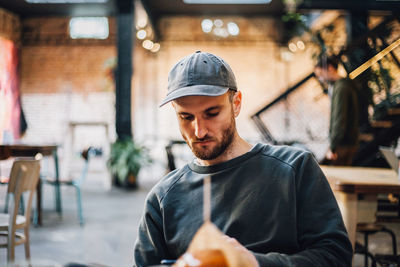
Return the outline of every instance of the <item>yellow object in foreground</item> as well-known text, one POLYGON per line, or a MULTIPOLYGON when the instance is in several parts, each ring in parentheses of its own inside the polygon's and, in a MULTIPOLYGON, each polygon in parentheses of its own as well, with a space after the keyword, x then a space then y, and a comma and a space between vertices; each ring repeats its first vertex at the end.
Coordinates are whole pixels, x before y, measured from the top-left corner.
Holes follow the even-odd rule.
POLYGON ((247 257, 243 257, 241 253, 238 253, 237 249, 224 238, 224 234, 213 224, 210 222, 205 222, 199 229, 192 240, 186 253, 180 257, 173 267, 201 266, 214 267, 218 266, 241 267, 248 267, 253 265, 247 257), (219 252, 222 252, 226 262, 220 259, 212 260, 208 258, 209 264, 205 265, 196 257, 199 255, 222 257, 219 252))

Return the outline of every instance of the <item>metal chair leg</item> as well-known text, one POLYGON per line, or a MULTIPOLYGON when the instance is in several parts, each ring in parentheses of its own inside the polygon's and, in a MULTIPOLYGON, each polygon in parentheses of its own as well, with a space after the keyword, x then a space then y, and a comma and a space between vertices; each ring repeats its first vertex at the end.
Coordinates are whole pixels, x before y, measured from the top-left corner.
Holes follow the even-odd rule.
POLYGON ((392 240, 392 243, 393 255, 397 255, 397 244, 396 237, 393 231, 385 227, 382 230, 382 231, 387 233, 391 236, 392 240))
POLYGON ((364 233, 364 245, 366 253, 365 252, 364 262, 364 266, 367 267, 368 267, 368 255, 369 251, 368 246, 368 233, 364 233))
POLYGON ((20 201, 20 205, 19 210, 20 208, 20 214, 25 214, 25 205, 23 195, 21 195, 20 201))
MULTIPOLYGON (((4 213, 8 213, 9 199, 9 195, 7 192, 5 202, 4 213)), ((20 203, 20 209, 22 214, 24 214, 25 209, 23 196, 21 194, 20 203)))
MULTIPOLYGON (((40 196, 38 203, 37 201, 37 206, 35 210, 34 208, 33 218, 33 222, 34 226, 39 226, 40 222, 39 221, 39 210, 42 206, 42 199, 40 196)), ((40 187, 37 189, 41 191, 39 192, 43 192, 43 184, 40 180, 38 186, 40 187)))
POLYGON ((8 213, 9 199, 9 195, 7 192, 5 202, 4 213, 8 213))
POLYGON ((80 224, 82 225, 84 224, 83 211, 82 206, 81 193, 80 186, 78 185, 74 185, 75 189, 76 189, 77 201, 78 215, 80 224))

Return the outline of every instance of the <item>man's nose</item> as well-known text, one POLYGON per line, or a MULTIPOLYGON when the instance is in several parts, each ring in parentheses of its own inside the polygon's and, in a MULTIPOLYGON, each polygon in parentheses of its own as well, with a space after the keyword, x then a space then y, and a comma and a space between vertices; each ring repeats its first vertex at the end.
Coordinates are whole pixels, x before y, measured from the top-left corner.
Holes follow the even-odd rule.
POLYGON ((195 133, 196 137, 200 139, 205 137, 207 134, 207 130, 205 124, 205 122, 199 119, 195 119, 194 121, 194 125, 195 133))

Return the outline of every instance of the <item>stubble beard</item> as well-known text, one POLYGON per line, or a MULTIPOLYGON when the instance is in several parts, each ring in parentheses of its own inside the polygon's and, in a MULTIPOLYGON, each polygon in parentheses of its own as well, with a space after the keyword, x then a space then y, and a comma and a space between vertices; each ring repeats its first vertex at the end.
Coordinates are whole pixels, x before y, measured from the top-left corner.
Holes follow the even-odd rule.
MULTIPOLYGON (((233 141, 235 132, 235 121, 232 117, 231 122, 227 128, 223 130, 222 139, 215 147, 210 150, 203 149, 194 147, 195 146, 191 145, 187 142, 194 155, 199 159, 202 160, 213 160, 215 159, 224 153, 229 148, 233 141)), ((207 137, 207 136, 202 139, 199 140, 207 140, 211 138, 207 137)))

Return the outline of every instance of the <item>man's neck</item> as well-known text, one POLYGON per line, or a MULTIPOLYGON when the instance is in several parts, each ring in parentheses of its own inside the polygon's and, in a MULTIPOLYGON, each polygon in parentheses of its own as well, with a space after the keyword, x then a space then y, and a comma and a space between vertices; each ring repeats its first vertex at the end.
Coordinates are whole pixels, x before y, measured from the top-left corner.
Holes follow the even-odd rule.
POLYGON ((220 163, 227 161, 240 156, 250 151, 252 147, 252 145, 247 142, 239 136, 236 133, 236 135, 230 146, 225 150, 225 152, 216 158, 212 160, 202 160, 197 158, 196 160, 199 165, 206 166, 214 165, 220 163))

